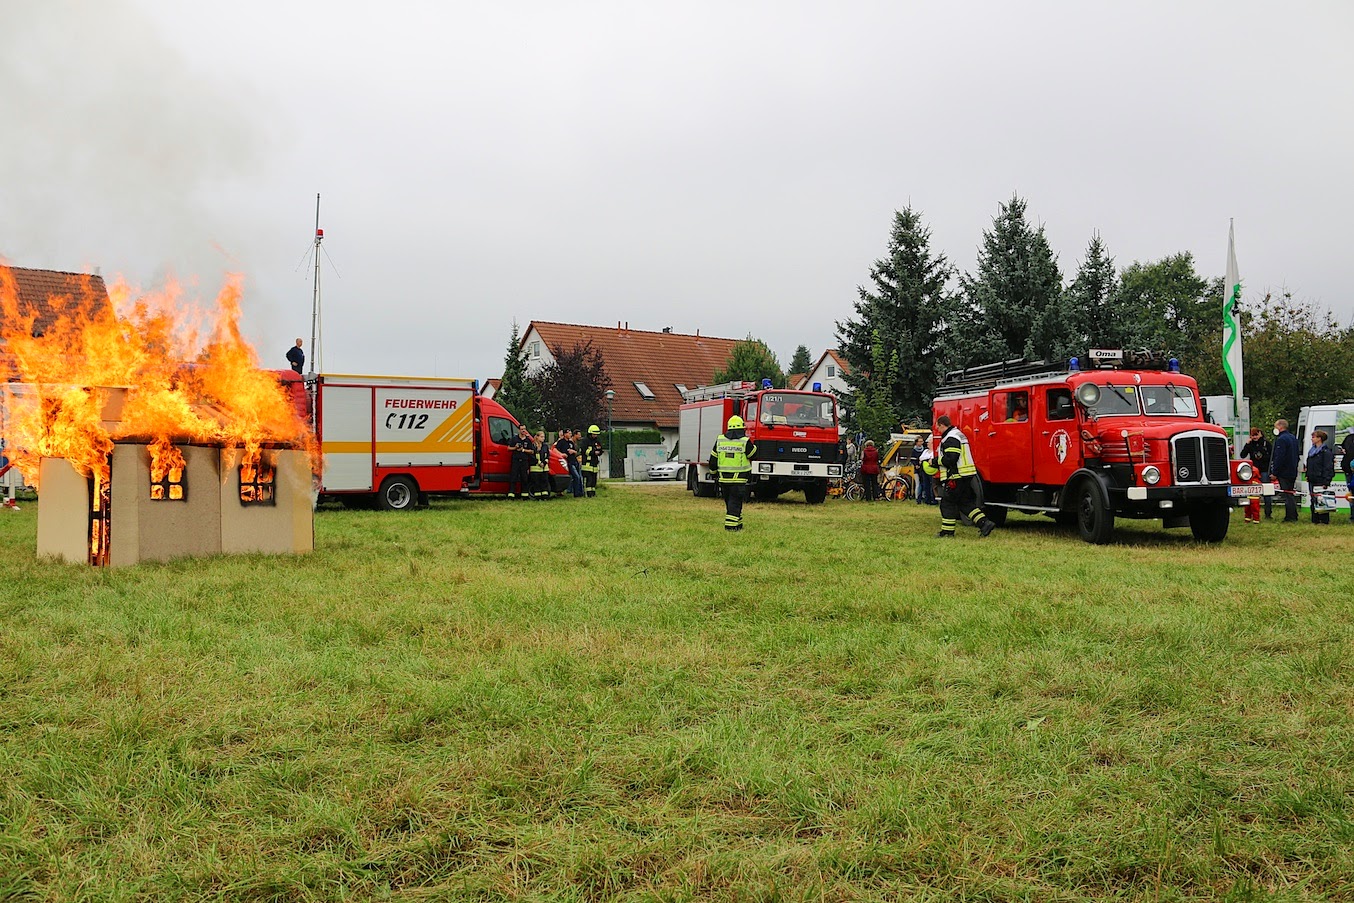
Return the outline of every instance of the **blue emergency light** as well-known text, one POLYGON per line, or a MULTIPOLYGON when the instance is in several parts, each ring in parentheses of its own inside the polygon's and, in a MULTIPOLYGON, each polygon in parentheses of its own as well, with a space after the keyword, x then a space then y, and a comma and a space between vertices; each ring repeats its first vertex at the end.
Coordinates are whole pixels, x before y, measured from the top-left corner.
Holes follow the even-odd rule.
POLYGON ((1074 356, 1069 359, 1069 371, 1075 372, 1080 370, 1079 358, 1074 356))
POLYGON ((1180 372, 1180 363, 1178 359, 1173 357, 1169 359, 1168 365, 1169 371, 1177 373, 1180 372))
POLYGON ((773 386, 773 381, 767 377, 762 380, 762 389, 771 389, 773 386))
POLYGON ((815 382, 812 386, 813 392, 818 393, 822 391, 822 384, 819 382, 815 382))

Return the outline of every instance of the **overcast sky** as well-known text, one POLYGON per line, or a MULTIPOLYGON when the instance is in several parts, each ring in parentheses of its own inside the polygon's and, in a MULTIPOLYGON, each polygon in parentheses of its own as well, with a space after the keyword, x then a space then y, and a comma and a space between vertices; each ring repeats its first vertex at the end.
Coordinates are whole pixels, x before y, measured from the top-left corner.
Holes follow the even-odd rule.
POLYGON ((1223 274, 1229 217, 1234 219, 1246 301, 1283 288, 1351 322, 1349 210, 1354 209, 1354 3, 1347 2, 840 2, 361 2, 123 0, 0 0, 0 258, 15 266, 90 269, 151 289, 172 272, 210 298, 230 271, 245 275, 245 325, 266 362, 281 368, 293 338, 311 336, 311 243, 317 193, 324 195, 323 366, 331 372, 498 377, 512 323, 538 319, 765 339, 785 366, 798 343, 821 354, 885 246, 893 211, 911 203, 933 230, 933 247, 967 271, 1000 203, 1019 192, 1071 277, 1096 230, 1121 266, 1190 250, 1203 276, 1223 274))

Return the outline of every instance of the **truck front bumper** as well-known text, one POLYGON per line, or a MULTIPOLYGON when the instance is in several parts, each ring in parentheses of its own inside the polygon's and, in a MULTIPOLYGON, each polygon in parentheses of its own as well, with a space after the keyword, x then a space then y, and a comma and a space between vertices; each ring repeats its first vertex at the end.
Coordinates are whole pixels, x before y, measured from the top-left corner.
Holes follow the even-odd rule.
POLYGON ((1169 509, 1198 500, 1227 501, 1240 505, 1245 503, 1251 498, 1274 495, 1273 483, 1248 483, 1244 484, 1222 484, 1206 486, 1170 486, 1159 488, 1140 486, 1130 486, 1125 489, 1126 498, 1131 502, 1164 509, 1169 509))

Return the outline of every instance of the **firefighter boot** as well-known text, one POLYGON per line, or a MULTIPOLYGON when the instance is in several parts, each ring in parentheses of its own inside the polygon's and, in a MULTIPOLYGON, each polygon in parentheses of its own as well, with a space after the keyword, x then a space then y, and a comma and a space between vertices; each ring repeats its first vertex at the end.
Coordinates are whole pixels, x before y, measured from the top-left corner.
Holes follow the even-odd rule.
POLYGON ((991 519, 985 517, 982 522, 979 528, 980 536, 985 537, 987 536, 996 529, 996 523, 991 519))

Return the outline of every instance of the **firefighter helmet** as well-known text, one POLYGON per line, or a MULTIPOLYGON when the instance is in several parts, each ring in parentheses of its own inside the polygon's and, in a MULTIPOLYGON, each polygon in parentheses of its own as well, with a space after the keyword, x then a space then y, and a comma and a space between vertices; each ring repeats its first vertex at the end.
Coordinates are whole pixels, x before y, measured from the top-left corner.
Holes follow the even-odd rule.
POLYGON ((743 429, 745 425, 743 419, 738 415, 733 415, 728 419, 726 428, 730 430, 739 429, 743 429))
POLYGON ((589 427, 588 430, 589 434, 594 435, 600 434, 600 430, 598 426, 594 424, 589 427))

